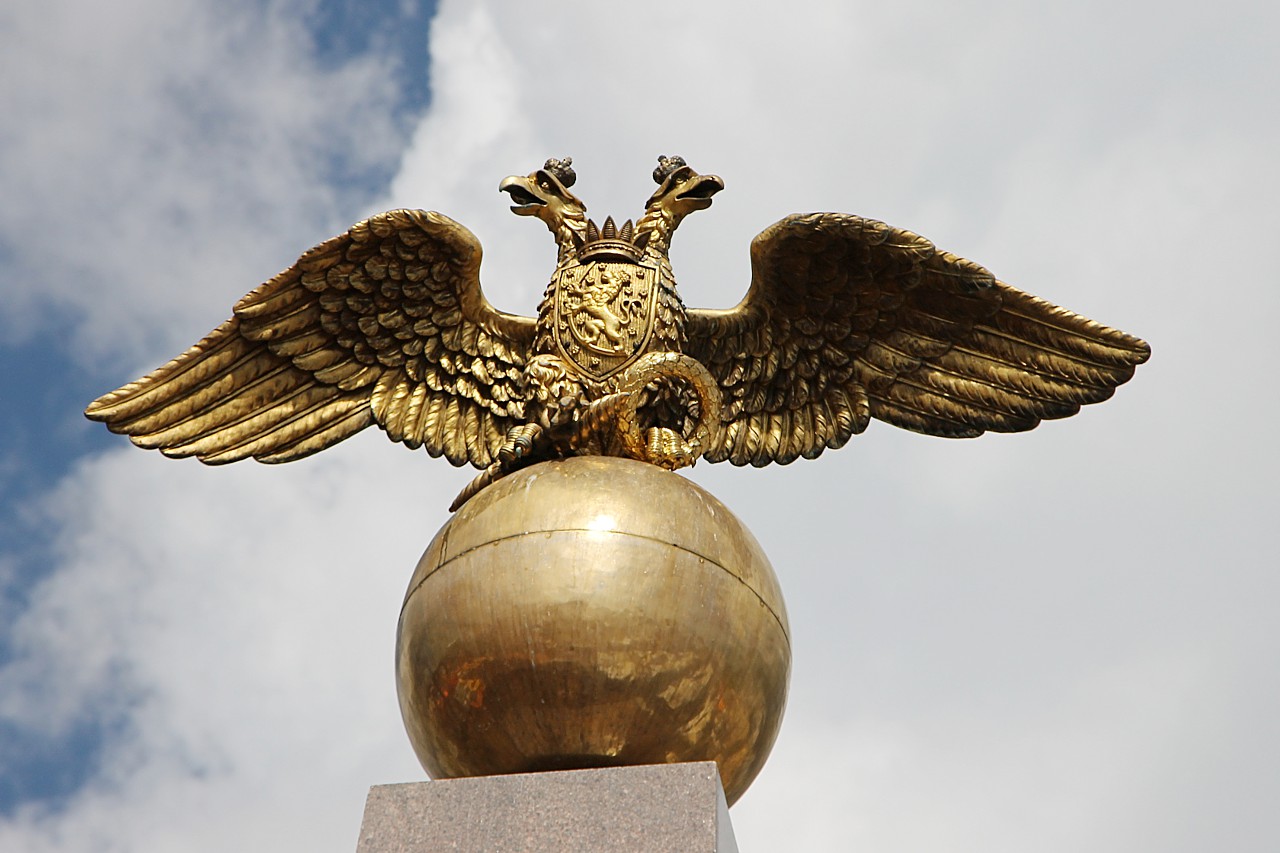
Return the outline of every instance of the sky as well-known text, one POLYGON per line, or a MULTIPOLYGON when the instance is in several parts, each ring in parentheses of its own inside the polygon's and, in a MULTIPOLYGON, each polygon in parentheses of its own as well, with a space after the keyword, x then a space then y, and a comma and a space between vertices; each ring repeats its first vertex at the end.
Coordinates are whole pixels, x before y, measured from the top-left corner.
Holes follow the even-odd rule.
POLYGON ((1028 433, 949 442, 878 424, 821 459, 756 471, 702 464, 686 473, 726 502, 760 539, 782 583, 793 633, 789 707, 768 765, 730 814, 741 850, 1270 852, 1280 848, 1280 632, 1274 485, 1280 470, 1268 433, 1280 406, 1270 388, 1278 282, 1270 252, 1280 227, 1278 7, 1265 2, 983 2, 597 3, 131 0, 99 5, 50 0, 0 9, 0 660, 0 851, 353 850, 369 785, 423 779, 400 722, 391 669, 396 617, 413 566, 470 473, 393 444, 373 429, 298 464, 209 467, 141 451, 81 416, 87 401, 171 359, 228 316, 233 302, 316 243, 392 206, 437 209, 468 226, 484 243, 483 287, 498 307, 531 315, 555 261, 545 229, 511 215, 497 181, 571 155, 593 218, 638 216, 658 154, 679 154, 728 186, 676 236, 671 261, 687 305, 728 308, 746 291, 750 237, 788 213, 836 209, 912 229, 1027 291, 1149 340, 1154 356, 1112 400, 1028 433))

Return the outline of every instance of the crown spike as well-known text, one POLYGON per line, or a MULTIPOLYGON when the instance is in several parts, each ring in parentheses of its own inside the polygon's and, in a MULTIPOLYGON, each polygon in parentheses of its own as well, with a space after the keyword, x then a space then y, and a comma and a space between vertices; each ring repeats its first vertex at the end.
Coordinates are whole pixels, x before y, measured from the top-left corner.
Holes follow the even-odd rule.
POLYGON ((585 238, 577 248, 578 260, 584 262, 592 259, 636 263, 642 256, 647 239, 647 233, 640 236, 646 239, 636 240, 634 223, 630 220, 626 220, 620 232, 612 216, 608 216, 601 228, 592 219, 587 221, 585 238))

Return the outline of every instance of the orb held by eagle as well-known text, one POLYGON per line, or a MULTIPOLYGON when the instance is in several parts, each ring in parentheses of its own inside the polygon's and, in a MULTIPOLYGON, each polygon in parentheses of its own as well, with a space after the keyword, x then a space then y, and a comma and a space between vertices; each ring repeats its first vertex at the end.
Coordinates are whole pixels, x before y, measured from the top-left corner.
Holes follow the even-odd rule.
POLYGON ((424 767, 435 778, 588 767, 716 760, 729 803, 738 799, 763 766, 781 723, 790 666, 789 628, 778 582, 762 550, 745 526, 706 491, 676 474, 635 460, 583 457, 532 466, 502 479, 469 501, 436 536, 417 567, 402 609, 397 642, 397 685, 407 732, 424 767))

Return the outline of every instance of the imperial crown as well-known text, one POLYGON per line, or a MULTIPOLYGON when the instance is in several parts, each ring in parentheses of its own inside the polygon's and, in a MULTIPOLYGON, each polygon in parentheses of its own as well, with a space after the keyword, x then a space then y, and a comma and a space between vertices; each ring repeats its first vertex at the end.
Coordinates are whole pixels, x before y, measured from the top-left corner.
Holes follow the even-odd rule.
POLYGON ((639 240, 633 240, 634 227, 631 220, 626 220, 620 231, 610 215, 605 221, 603 228, 598 227, 593 220, 588 220, 585 239, 576 252, 578 259, 582 264, 592 260, 613 260, 634 263, 638 262, 648 241, 648 233, 641 234, 639 240))

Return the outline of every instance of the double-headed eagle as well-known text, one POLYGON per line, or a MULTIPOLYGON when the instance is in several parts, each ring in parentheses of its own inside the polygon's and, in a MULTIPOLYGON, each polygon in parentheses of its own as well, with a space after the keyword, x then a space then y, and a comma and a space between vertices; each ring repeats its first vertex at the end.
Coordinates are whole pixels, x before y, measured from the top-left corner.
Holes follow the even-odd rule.
POLYGON ((857 216, 830 212, 789 216, 760 233, 751 243, 752 281, 743 302, 729 310, 685 309, 667 258, 672 235, 687 214, 707 208, 724 185, 719 176, 698 174, 679 157, 661 157, 653 176, 658 185, 637 222, 595 224, 574 192, 571 160, 549 160, 541 170, 501 181, 517 214, 541 218, 557 240, 557 264, 534 319, 496 310, 481 293, 479 240, 468 230, 440 213, 401 209, 377 215, 308 251, 292 266, 241 299, 228 320, 177 359, 93 402, 85 413, 142 446, 216 465, 249 457, 272 463, 301 459, 376 423, 395 441, 484 470, 456 499, 454 509, 497 477, 535 461, 584 454, 626 456, 674 469, 704 459, 759 466, 815 457, 863 431, 873 417, 910 430, 948 437, 1022 431, 1108 398, 1150 354, 1148 344, 1006 285, 981 266, 938 249, 916 234, 857 216))

